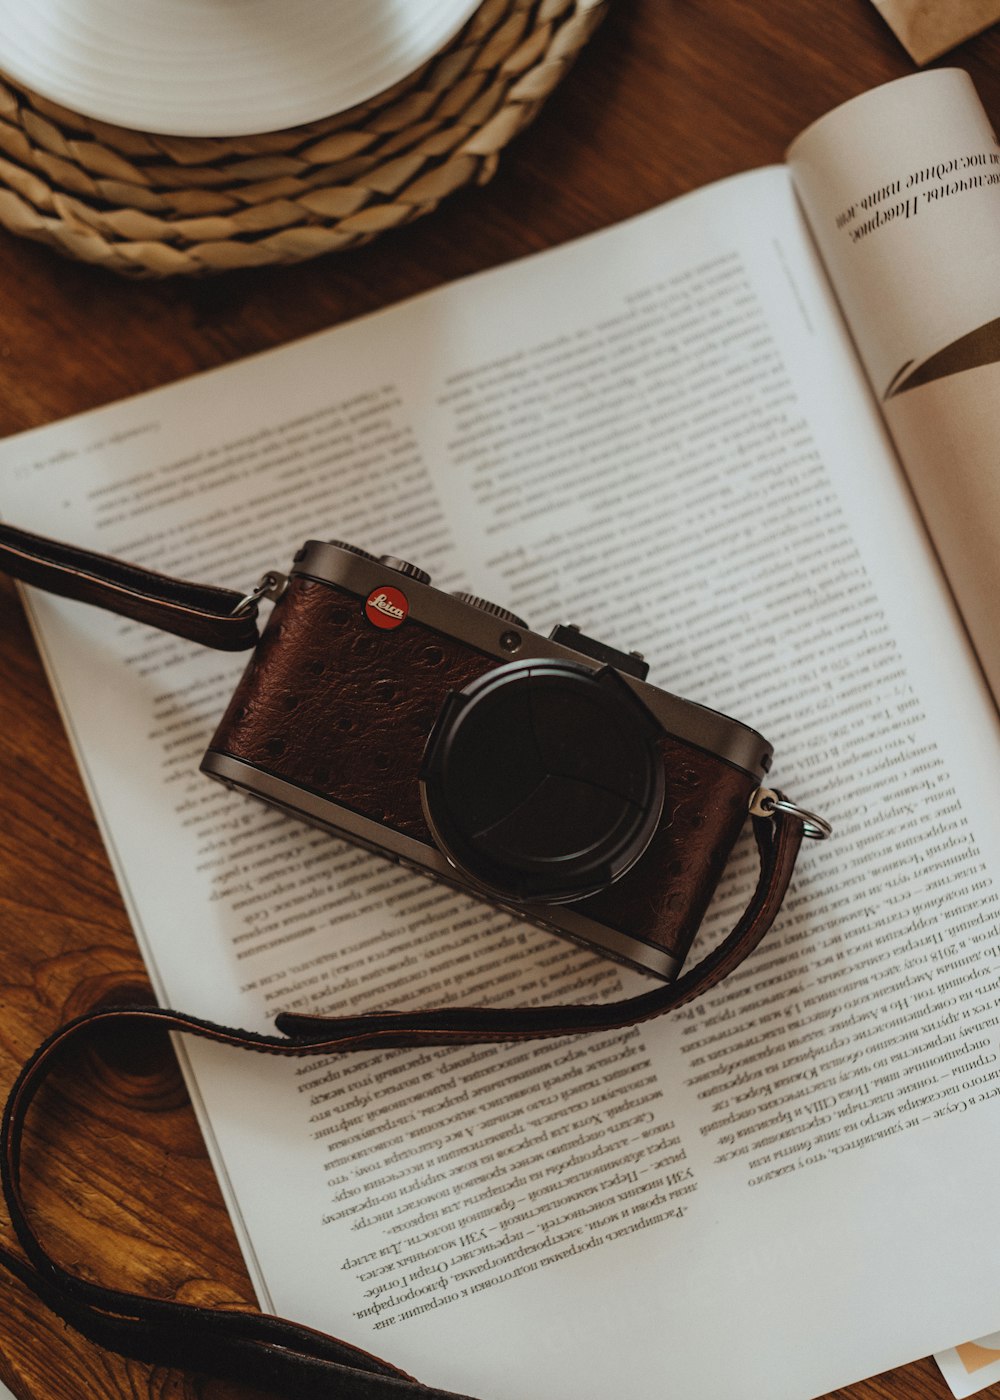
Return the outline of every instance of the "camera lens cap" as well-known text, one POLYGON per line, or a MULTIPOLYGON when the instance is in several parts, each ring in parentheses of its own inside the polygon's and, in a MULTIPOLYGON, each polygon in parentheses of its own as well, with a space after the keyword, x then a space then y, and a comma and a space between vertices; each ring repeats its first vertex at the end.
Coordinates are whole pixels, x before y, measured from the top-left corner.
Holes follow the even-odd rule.
POLYGON ((600 891, 624 873, 644 852, 660 819, 664 795, 664 762, 657 746, 659 727, 626 682, 611 668, 596 670, 564 660, 523 660, 499 666, 447 698, 428 740, 420 775, 424 811, 435 840, 449 861, 475 885, 520 902, 569 902, 600 891))

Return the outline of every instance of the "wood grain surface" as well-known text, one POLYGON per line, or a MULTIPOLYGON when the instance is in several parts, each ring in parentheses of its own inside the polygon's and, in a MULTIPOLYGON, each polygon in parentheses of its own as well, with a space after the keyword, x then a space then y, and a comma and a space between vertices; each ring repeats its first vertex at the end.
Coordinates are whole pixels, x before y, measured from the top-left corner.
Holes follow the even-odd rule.
MULTIPOLYGON (((776 160, 802 127, 837 103, 915 68, 868 0, 612 0, 609 18, 535 124, 507 150, 489 187, 457 193, 430 217, 357 250, 286 269, 257 270, 200 282, 129 283, 0 233, 0 433, 7 435, 287 342, 461 276, 595 230, 722 176, 776 160)), ((252 1307, 251 1289, 169 1047, 152 1040, 130 1050, 109 1039, 44 1094, 28 1158, 33 1202, 53 1252, 87 1276, 171 1298, 252 1307)), ((59 1021, 104 1001, 150 995, 138 952, 15 590, 0 582, 0 1089, 4 1094, 20 1063, 59 1021)), ((18 1284, 0 1278, 0 1377, 20 1400, 67 1400, 71 1397, 248 1399, 250 1391, 124 1361, 91 1346, 52 1319, 18 1284)), ((842 1400, 942 1400, 949 1392, 932 1361, 925 1359, 835 1393, 842 1400)), ((1000 29, 975 38, 943 60, 969 69, 995 122, 1000 121, 1000 29)), ((983 1394, 1000 1400, 1000 1384, 983 1394)))

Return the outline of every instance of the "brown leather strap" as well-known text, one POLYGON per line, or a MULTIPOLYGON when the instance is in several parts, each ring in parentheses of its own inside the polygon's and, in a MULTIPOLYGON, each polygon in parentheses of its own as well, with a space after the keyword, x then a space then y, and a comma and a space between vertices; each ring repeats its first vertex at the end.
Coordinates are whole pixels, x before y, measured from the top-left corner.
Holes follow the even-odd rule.
POLYGON ((774 920, 790 880, 803 835, 802 821, 780 812, 773 817, 752 818, 760 859, 760 873, 754 894, 736 927, 713 951, 675 981, 619 1002, 518 1008, 451 1007, 418 1012, 376 1012, 356 1017, 326 1018, 285 1012, 275 1022, 282 1032, 323 1052, 388 1047, 538 1038, 613 1029, 646 1021, 686 1004, 722 980, 756 947, 774 920))
MULTIPOLYGON (((29 1287, 58 1315, 91 1339, 131 1357, 155 1364, 179 1366, 250 1384, 280 1387, 299 1397, 345 1397, 349 1400, 464 1400, 416 1382, 395 1367, 341 1341, 274 1316, 200 1308, 95 1285, 63 1269, 46 1252, 32 1226, 22 1191, 20 1161, 25 1119, 35 1094, 62 1053, 97 1026, 113 1023, 153 1023, 237 1047, 282 1055, 346 1053, 365 1049, 520 1040, 611 1029, 647 1020, 685 1004, 723 979, 755 948, 774 920, 789 882, 803 834, 802 822, 785 812, 752 819, 762 866, 754 894, 736 929, 712 952, 675 982, 614 1004, 513 1009, 478 1007, 443 1008, 413 1013, 389 1011, 354 1017, 317 1018, 285 1014, 277 1019, 281 1037, 228 1028, 163 1008, 133 1007, 103 1009, 65 1024, 44 1042, 19 1075, 8 1099, 0 1132, 0 1173, 10 1216, 25 1258, 0 1247, 0 1263, 29 1287)), ((240 651, 256 644, 256 605, 238 609, 239 596, 227 590, 187 583, 0 525, 0 569, 21 581, 86 602, 211 647, 240 651)))
POLYGON ((465 1007, 412 1013, 386 1012, 351 1018, 279 1017, 279 1026, 290 1034, 279 1037, 223 1027, 161 1007, 104 1008, 69 1022, 48 1038, 22 1070, 8 1098, 0 1134, 0 1174, 11 1220, 26 1259, 0 1247, 0 1263, 27 1285, 60 1317, 92 1340, 147 1363, 186 1368, 245 1383, 277 1387, 302 1400, 469 1400, 420 1384, 390 1364, 337 1339, 277 1317, 246 1312, 220 1312, 95 1285, 63 1269, 46 1252, 30 1220, 21 1182, 21 1146, 29 1105, 56 1061, 95 1027, 111 1023, 156 1024, 241 1048, 292 1056, 351 1052, 371 1048, 525 1039, 608 1029, 646 1020, 685 1004, 723 979, 756 947, 773 921, 789 883, 802 837, 802 822, 780 811, 772 818, 753 818, 762 871, 748 907, 733 932, 675 984, 604 1006, 562 1006, 517 1010, 465 1007))
POLYGON ((103 555, 79 549, 5 525, 0 525, 0 570, 18 580, 59 595, 85 602, 209 647, 227 651, 251 649, 258 639, 255 603, 234 613, 242 597, 231 590, 182 581, 103 555))

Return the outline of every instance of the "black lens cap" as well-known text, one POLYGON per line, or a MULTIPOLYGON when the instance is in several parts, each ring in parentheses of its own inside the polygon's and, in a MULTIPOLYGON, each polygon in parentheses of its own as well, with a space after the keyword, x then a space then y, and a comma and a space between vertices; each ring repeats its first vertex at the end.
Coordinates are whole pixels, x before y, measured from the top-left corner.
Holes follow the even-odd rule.
POLYGON ((475 884, 521 902, 567 902, 593 894, 621 876, 644 852, 660 819, 664 794, 664 764, 657 747, 658 726, 625 681, 609 668, 594 670, 569 660, 527 660, 499 666, 447 698, 428 740, 420 775, 424 812, 438 845, 452 864, 475 884))

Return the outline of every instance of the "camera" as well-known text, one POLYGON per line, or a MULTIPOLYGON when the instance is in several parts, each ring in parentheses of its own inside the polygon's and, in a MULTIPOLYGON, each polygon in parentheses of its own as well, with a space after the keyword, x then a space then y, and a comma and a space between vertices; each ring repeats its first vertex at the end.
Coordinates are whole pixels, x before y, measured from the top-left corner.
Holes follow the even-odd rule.
POLYGON ((275 608, 201 764, 203 772, 374 852, 459 886, 540 926, 667 981, 679 972, 757 789, 771 764, 772 748, 753 728, 649 684, 643 656, 616 650, 566 623, 545 638, 504 608, 476 596, 439 591, 415 563, 337 542, 308 541, 298 552, 288 577, 270 576, 275 608))

